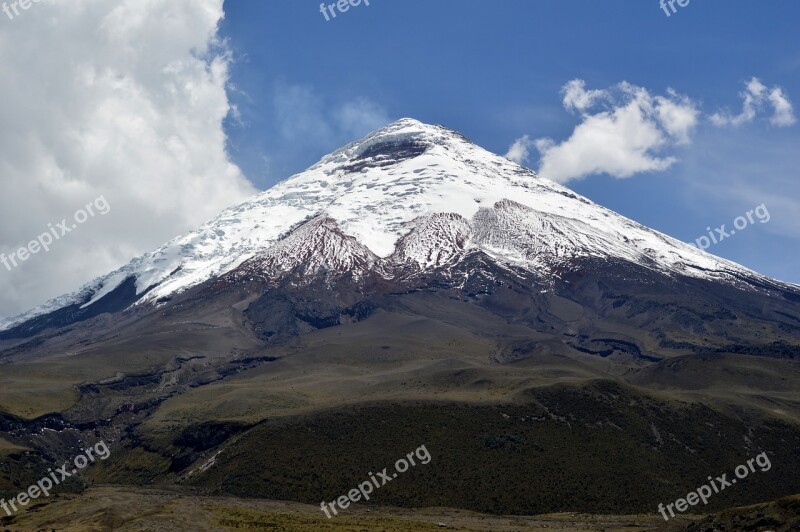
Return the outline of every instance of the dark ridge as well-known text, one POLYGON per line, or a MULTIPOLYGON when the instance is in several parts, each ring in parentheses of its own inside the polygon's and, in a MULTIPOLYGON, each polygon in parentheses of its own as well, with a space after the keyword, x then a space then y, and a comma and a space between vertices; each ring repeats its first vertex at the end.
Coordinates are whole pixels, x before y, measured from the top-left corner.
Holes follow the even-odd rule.
POLYGON ((776 314, 778 314, 788 318, 795 321, 800 322, 800 318, 797 317, 789 314, 785 312, 775 310, 776 314))
POLYGON ((61 414, 47 414, 34 419, 28 420, 6 413, 0 412, 0 432, 7 434, 32 433, 39 432, 45 428, 55 430, 62 430, 71 426, 70 423, 65 420, 61 414))
POLYGON ((28 338, 40 333, 46 329, 62 327, 92 318, 104 313, 110 313, 122 311, 134 303, 156 285, 151 286, 141 294, 136 294, 135 277, 130 276, 116 288, 91 305, 85 308, 80 307, 91 299, 91 294, 79 302, 40 316, 35 317, 0 333, 0 340, 8 340, 28 338))
POLYGON ((425 152, 429 146, 427 143, 414 139, 403 139, 401 140, 391 140, 374 144, 367 148, 359 154, 358 159, 361 160, 374 157, 383 156, 392 157, 394 160, 399 161, 419 156, 425 152))
POLYGON ((776 341, 770 344, 752 345, 735 344, 722 347, 715 349, 710 352, 717 353, 726 353, 784 359, 800 359, 800 349, 796 346, 788 344, 782 341, 776 341))
POLYGON ((352 164, 341 168, 347 172, 358 172, 367 167, 379 167, 394 164, 417 157, 427 151, 429 144, 418 140, 409 138, 400 140, 390 140, 377 143, 368 147, 361 152, 352 164))
POLYGON ((800 294, 794 293, 787 291, 783 291, 782 294, 784 298, 796 303, 800 303, 800 294))

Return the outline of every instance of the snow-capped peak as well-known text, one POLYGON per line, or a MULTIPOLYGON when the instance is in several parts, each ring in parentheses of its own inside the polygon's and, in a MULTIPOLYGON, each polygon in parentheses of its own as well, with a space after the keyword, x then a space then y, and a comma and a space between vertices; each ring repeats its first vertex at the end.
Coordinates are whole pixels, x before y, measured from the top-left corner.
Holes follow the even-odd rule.
POLYGON ((313 231, 314 239, 326 234, 336 237, 336 242, 301 249, 322 249, 328 255, 320 261, 361 267, 375 258, 387 258, 399 249, 394 258, 415 262, 420 268, 433 267, 455 258, 459 246, 479 248, 498 260, 547 275, 547 266, 573 257, 590 256, 622 258, 666 273, 709 278, 762 277, 731 262, 720 259, 632 221, 506 159, 482 149, 454 131, 406 118, 395 122, 322 158, 317 164, 241 204, 228 209, 193 232, 177 238, 73 293, 8 321, 0 330, 70 304, 90 305, 130 278, 135 278, 140 303, 166 297, 233 270, 258 255, 275 267, 295 264, 291 256, 303 234, 295 235, 290 245, 282 241, 312 218, 324 225, 332 221, 329 232, 313 231), (422 219, 429 225, 398 246, 422 219), (444 245, 443 253, 432 253, 429 246, 444 245), (341 261, 329 254, 342 253, 341 261))

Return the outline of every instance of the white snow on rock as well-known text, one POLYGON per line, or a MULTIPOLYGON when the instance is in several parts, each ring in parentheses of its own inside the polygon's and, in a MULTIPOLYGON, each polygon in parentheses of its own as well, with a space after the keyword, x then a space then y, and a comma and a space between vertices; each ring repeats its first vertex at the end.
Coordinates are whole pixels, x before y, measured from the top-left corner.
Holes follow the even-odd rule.
POLYGON ((122 268, 27 313, 0 324, 0 331, 44 313, 89 299, 88 306, 133 276, 140 299, 138 303, 155 301, 231 271, 257 256, 276 271, 306 263, 309 273, 324 268, 367 268, 379 258, 406 261, 423 270, 457 260, 465 249, 479 248, 500 262, 526 268, 545 276, 549 267, 577 257, 609 257, 631 261, 662 272, 734 282, 741 276, 763 280, 767 278, 634 222, 516 164, 475 145, 456 132, 404 118, 330 154, 309 169, 286 180, 246 202, 230 208, 195 231, 168 242, 156 250, 135 259, 122 268), (301 246, 306 237, 314 241, 301 246))

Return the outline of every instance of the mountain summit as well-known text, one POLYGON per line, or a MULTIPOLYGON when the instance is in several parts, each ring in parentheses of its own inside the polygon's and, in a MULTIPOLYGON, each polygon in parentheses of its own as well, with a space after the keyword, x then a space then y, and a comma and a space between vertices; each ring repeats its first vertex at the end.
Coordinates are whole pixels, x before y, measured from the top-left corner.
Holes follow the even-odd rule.
MULTIPOLYGON (((195 231, 177 238, 73 293, 56 299, 3 325, 3 330, 18 328, 31 320, 69 307, 71 316, 82 318, 102 312, 122 310, 133 304, 162 301, 210 279, 229 273, 260 255, 269 256, 275 275, 308 251, 313 238, 327 243, 317 251, 330 255, 318 260, 344 268, 406 263, 422 270, 456 262, 469 252, 479 250, 498 263, 535 273, 547 285, 560 270, 583 258, 623 260, 667 276, 678 275, 736 284, 749 289, 767 284, 786 288, 736 264, 713 256, 628 219, 518 165, 478 147, 457 132, 403 118, 327 156, 306 171, 293 176, 244 203, 228 209, 195 231)), ((50 322, 39 320, 31 332, 50 322)))

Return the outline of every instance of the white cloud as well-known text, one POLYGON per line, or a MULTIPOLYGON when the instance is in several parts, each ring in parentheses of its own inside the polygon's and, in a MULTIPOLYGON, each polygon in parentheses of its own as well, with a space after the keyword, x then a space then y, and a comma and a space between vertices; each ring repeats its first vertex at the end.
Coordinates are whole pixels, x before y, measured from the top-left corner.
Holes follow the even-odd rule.
POLYGON ((591 90, 587 91, 585 81, 580 79, 570 80, 562 89, 563 105, 569 111, 573 110, 582 112, 591 107, 600 101, 611 98, 609 92, 604 90, 591 90))
POLYGON ((742 113, 733 116, 728 110, 718 112, 710 116, 710 121, 715 125, 720 127, 727 126, 732 126, 736 127, 753 122, 766 103, 772 104, 773 115, 770 119, 770 123, 778 127, 787 127, 793 125, 796 121, 793 111, 793 106, 780 87, 776 86, 769 90, 758 78, 754 77, 746 84, 745 90, 740 95, 743 101, 742 113))
POLYGON ((0 252, 11 253, 47 229, 47 224, 68 216, 102 194, 112 207, 108 215, 91 220, 53 246, 49 253, 36 255, 10 272, 0 266, 0 316, 14 314, 68 291, 191 228, 256 191, 227 156, 222 121, 230 111, 226 89, 229 58, 217 35, 217 26, 223 16, 223 0, 68 0, 36 3, 13 19, 0 15, 0 227, 0 252))
POLYGON ((655 110, 658 121, 663 128, 680 144, 688 144, 690 141, 690 136, 697 124, 699 112, 697 108, 689 98, 684 96, 679 95, 672 89, 668 89, 667 96, 657 96, 654 98, 655 102, 655 110))
POLYGON ((505 155, 506 158, 521 165, 528 161, 531 148, 535 146, 535 142, 530 139, 528 135, 524 135, 523 137, 517 139, 510 147, 508 151, 505 155))
MULTIPOLYGON (((579 111, 582 120, 568 139, 560 143, 546 137, 532 142, 541 155, 539 174, 559 182, 566 182, 593 174, 606 173, 618 178, 626 178, 642 172, 666 170, 677 160, 662 152, 675 145, 688 143, 698 120, 699 110, 689 98, 670 90, 664 95, 651 95, 646 89, 624 82, 607 90, 586 90, 584 80, 573 80, 566 84, 562 91, 565 109, 579 111)), ((513 146, 509 153, 525 154, 513 146)))
POLYGON ((780 87, 776 87, 770 92, 769 99, 774 109, 774 113, 770 120, 773 125, 780 127, 787 127, 793 125, 796 121, 793 111, 793 107, 791 103, 785 95, 780 87))

